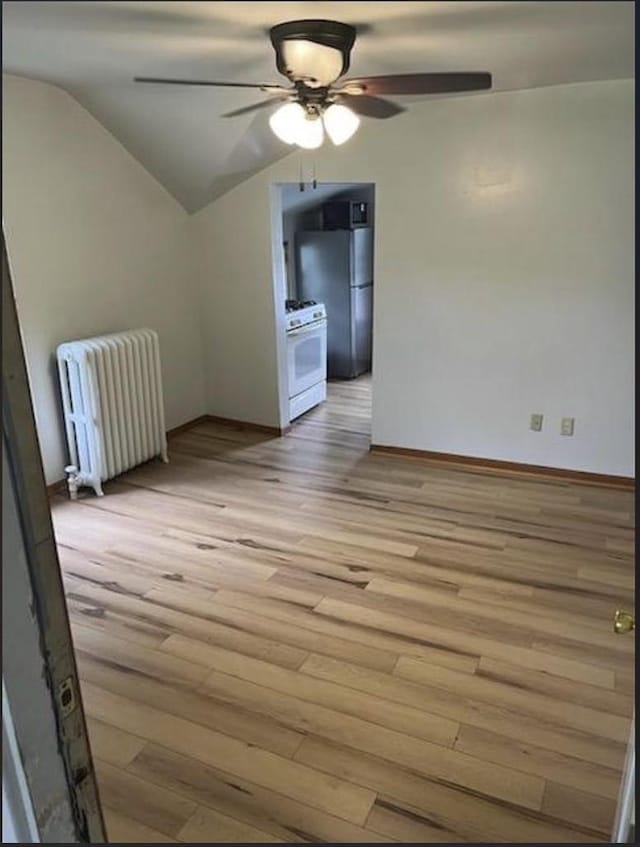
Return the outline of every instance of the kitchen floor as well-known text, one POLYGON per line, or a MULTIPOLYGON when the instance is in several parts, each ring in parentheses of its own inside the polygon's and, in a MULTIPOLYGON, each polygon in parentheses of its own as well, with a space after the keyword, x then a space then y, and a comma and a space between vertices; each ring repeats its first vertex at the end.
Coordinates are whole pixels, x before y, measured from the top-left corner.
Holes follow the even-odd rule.
POLYGON ((52 507, 99 787, 110 841, 136 842, 608 842, 633 705, 633 637, 612 634, 613 610, 633 606, 633 493, 559 481, 465 471, 416 459, 370 454, 370 379, 364 379, 329 384, 329 401, 301 418, 282 439, 205 422, 171 441, 169 465, 151 462, 106 485, 104 499, 88 494, 75 503, 58 496, 52 507))

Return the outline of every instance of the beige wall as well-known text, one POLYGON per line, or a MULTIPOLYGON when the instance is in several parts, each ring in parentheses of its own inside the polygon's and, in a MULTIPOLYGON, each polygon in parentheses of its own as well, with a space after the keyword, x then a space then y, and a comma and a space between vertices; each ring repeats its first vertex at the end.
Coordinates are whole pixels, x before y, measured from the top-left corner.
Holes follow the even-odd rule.
POLYGON ((24 341, 40 442, 48 484, 63 477, 66 454, 59 409, 59 391, 53 351, 61 341, 143 326, 155 328, 160 336, 167 427, 172 427, 204 413, 203 353, 191 247, 187 233, 189 218, 182 208, 116 140, 70 96, 56 87, 16 77, 3 76, 3 223, 24 341))
POLYGON ((300 157, 308 173, 313 162, 320 182, 373 182, 376 186, 376 249, 373 441, 380 443, 615 474, 633 474, 633 174, 633 81, 602 82, 412 103, 408 112, 390 121, 366 121, 346 146, 290 156, 252 177, 191 218, 105 130, 70 97, 55 87, 11 77, 4 79, 4 220, 48 482, 61 476, 65 452, 59 423, 58 392, 51 355, 62 340, 143 325, 160 332, 168 427, 205 413, 278 426, 285 414, 277 375, 283 364, 283 295, 274 295, 272 237, 270 220, 276 184, 298 180, 300 157), (562 416, 576 417, 575 436, 559 436, 562 416), (532 411, 546 416, 541 434, 527 429, 532 411))
MULTIPOLYGON (((307 167, 315 160, 318 181, 374 182, 376 186, 376 248, 373 441, 379 443, 613 474, 634 475, 633 270, 633 81, 625 80, 442 99, 411 104, 408 112, 390 122, 365 121, 355 138, 341 148, 325 147, 303 157, 307 167), (560 436, 560 419, 566 415, 576 418, 574 437, 560 436), (528 430, 530 413, 545 414, 541 433, 528 430)), ((283 363, 274 338, 277 312, 271 281, 270 191, 274 183, 296 181, 300 153, 262 171, 194 216, 194 236, 201 247, 200 279, 209 374, 208 409, 212 413, 270 424, 278 423, 277 368, 283 363)))
MULTIPOLYGON (((214 415, 273 426, 279 425, 276 317, 271 250, 271 198, 269 180, 257 183, 253 179, 243 183, 192 218, 193 252, 198 257, 207 385, 207 411, 214 415)), ((284 269, 283 253, 279 236, 277 257, 284 269)))

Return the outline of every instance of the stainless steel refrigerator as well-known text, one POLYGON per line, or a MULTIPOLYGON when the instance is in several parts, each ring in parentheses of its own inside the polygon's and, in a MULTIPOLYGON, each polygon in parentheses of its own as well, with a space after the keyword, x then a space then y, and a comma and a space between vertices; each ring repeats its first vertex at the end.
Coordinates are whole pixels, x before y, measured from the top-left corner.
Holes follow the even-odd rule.
POLYGON ((332 378, 352 378, 371 370, 373 291, 373 230, 370 226, 349 230, 325 230, 303 231, 296 233, 296 273, 297 293, 299 300, 314 300, 325 304, 327 315, 327 377, 332 378))

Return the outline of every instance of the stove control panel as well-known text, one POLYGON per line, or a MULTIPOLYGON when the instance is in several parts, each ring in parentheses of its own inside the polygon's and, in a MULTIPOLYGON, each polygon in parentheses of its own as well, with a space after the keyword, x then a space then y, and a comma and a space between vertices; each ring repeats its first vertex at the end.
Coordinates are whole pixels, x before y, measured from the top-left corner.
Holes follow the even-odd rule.
POLYGON ((326 319, 326 311, 323 303, 314 303, 313 304, 287 313, 286 326, 287 332, 315 322, 326 319))

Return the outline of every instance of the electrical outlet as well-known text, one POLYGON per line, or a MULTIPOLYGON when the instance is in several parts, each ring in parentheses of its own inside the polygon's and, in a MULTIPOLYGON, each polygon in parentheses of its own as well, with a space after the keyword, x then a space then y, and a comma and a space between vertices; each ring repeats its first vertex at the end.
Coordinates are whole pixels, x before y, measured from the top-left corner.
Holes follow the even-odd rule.
POLYGON ((541 431, 543 423, 543 414, 533 413, 530 417, 530 430, 535 431, 541 431))
POLYGON ((575 419, 571 417, 567 417, 562 419, 561 424, 560 434, 566 436, 573 436, 574 432, 574 427, 575 419))

